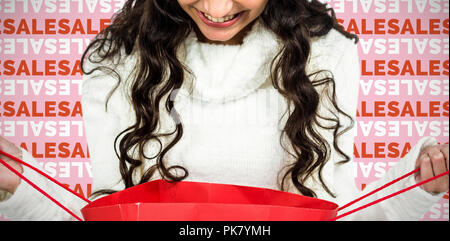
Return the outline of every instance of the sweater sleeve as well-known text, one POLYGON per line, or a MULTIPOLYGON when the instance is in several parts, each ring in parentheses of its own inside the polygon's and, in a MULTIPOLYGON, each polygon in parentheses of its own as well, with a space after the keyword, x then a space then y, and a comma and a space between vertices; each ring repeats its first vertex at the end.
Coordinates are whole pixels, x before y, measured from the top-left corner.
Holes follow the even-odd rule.
MULTIPOLYGON (((358 101, 360 74, 360 69, 357 45, 352 42, 348 41, 349 45, 345 49, 344 53, 334 69, 334 76, 336 83, 336 96, 338 105, 355 120, 355 125, 348 131, 340 137, 341 141, 340 146, 344 153, 349 154, 351 160, 344 164, 336 164, 334 168, 334 190, 337 195, 336 202, 341 206, 409 172, 415 169, 415 163, 422 148, 437 143, 435 138, 426 136, 419 139, 405 156, 399 160, 397 164, 388 170, 383 177, 367 185, 363 192, 359 191, 355 184, 354 175, 353 154, 354 138, 356 134, 356 113, 358 101)), ((440 200, 445 193, 434 195, 424 191, 421 187, 417 187, 408 191, 396 196, 378 203, 372 206, 344 217, 342 220, 418 220, 431 208, 433 204, 440 200)), ((411 186, 415 184, 414 176, 412 175, 376 193, 345 209, 341 210, 341 214, 375 200, 386 196, 400 190, 411 186)))
MULTIPOLYGON (((13 195, 4 193, 4 200, 0 202, 0 213, 5 217, 11 220, 23 221, 27 220, 36 221, 51 220, 49 221, 60 220, 70 221, 76 219, 39 192, 26 182, 22 180, 13 195)), ((86 203, 77 197, 53 183, 30 168, 23 166, 23 175, 32 182, 66 207, 79 217, 82 217, 80 210, 86 203)), ((42 167, 38 164, 31 154, 25 150, 21 148, 23 161, 42 171, 42 167)))
MULTIPOLYGON (((103 188, 117 189, 121 187, 118 159, 115 154, 113 145, 115 137, 122 131, 130 119, 130 107, 125 100, 122 88, 118 88, 111 96, 107 111, 105 109, 105 104, 109 93, 117 84, 116 75, 97 70, 89 75, 82 75, 82 97, 83 119, 86 138, 89 150, 92 167, 93 183, 93 191, 103 188)), ((5 217, 11 220, 76 220, 72 216, 25 182, 21 181, 14 194, 2 193, 0 203, 0 213, 5 217)), ((87 204, 66 190, 53 183, 31 169, 24 167, 23 175, 64 205, 78 216, 82 217, 80 209, 87 204)), ((43 170, 30 153, 22 149, 23 161, 43 170)), ((122 81, 126 81, 128 76, 124 74, 130 65, 116 65, 116 70, 121 75, 122 81)), ((87 72, 97 66, 87 60, 85 66, 87 72)))
MULTIPOLYGON (((114 142, 116 137, 124 130, 133 124, 135 119, 131 104, 128 97, 128 92, 126 87, 131 73, 131 69, 134 65, 134 58, 127 56, 121 60, 122 62, 118 64, 113 63, 109 64, 110 67, 115 66, 115 70, 122 80, 119 84, 116 74, 97 70, 92 73, 83 83, 82 103, 83 107, 83 119, 85 126, 86 139, 88 144, 92 168, 93 182, 92 188, 94 192, 103 189, 123 189, 124 187, 119 169, 119 161, 114 148, 114 142), (111 91, 110 99, 108 98, 111 91)), ((90 65, 90 67, 95 67, 95 65, 90 65)))

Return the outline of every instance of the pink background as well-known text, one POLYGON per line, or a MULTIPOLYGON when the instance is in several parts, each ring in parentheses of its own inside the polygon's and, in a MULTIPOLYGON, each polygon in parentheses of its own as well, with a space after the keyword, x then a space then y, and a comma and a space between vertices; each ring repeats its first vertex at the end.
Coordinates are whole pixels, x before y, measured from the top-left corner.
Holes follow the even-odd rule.
MULTIPOLYGON (((57 22, 67 18, 71 27, 77 18, 83 23, 82 27, 87 29, 87 20, 91 19, 93 29, 99 30, 100 19, 108 20, 125 2, 113 0, 67 1, 56 1, 56 6, 38 0, 17 1, 0 0, 0 52, 1 56, 0 95, 1 108, 0 127, 0 134, 18 145, 26 146, 32 152, 32 143, 36 143, 35 158, 42 163, 50 175, 86 196, 90 193, 90 185, 92 178, 81 116, 39 117, 8 117, 3 115, 7 112, 3 105, 8 101, 14 102, 16 112, 21 101, 25 101, 30 111, 33 101, 37 103, 37 112, 44 112, 44 101, 68 102, 70 110, 81 99, 80 88, 81 75, 30 76, 24 75, 5 75, 5 61, 13 59, 17 70, 20 60, 26 60, 31 72, 32 59, 41 64, 46 60, 68 60, 71 69, 79 59, 88 42, 95 34, 80 33, 72 34, 7 34, 5 26, 7 19, 13 19, 18 29, 20 19, 24 19, 31 30, 33 18, 37 21, 37 29, 44 30, 44 19, 53 19, 57 22), (31 39, 54 44, 59 41, 70 41, 70 49, 65 50, 65 45, 53 51, 44 44, 40 49, 32 48, 31 39), (75 153, 74 157, 61 157, 57 147, 61 143, 66 143, 71 155, 75 153), (56 143, 51 153, 55 156, 37 157, 45 152, 44 143, 56 143), (34 135, 31 121, 36 131, 40 121, 44 124, 42 130, 34 135), (52 133, 52 128, 43 128, 46 124, 63 128, 52 133), (28 52, 27 54, 21 41, 28 41, 28 52), (10 42, 15 42, 15 50, 8 49, 10 42), (28 134, 24 133, 23 128, 25 122, 28 127, 28 134), (15 133, 10 130, 11 123, 15 123, 15 133), (23 83, 27 85, 28 93, 26 96, 23 83), (12 92, 10 83, 16 83, 12 92), (67 123, 70 123, 70 129, 64 129, 67 123), (64 3, 69 3, 70 9, 66 7, 64 3), (53 87, 60 91, 55 93, 53 87), (10 6, 15 2, 15 8, 10 6), (72 83, 67 85, 58 83, 72 83)), ((376 76, 361 75, 361 80, 358 113, 362 111, 361 103, 366 102, 368 112, 372 112, 374 101, 385 101, 385 112, 390 101, 398 101, 401 108, 408 100, 416 113, 416 102, 420 102, 423 112, 428 113, 428 105, 430 101, 439 101, 438 116, 428 117, 405 116, 381 117, 357 117, 358 134, 355 140, 355 147, 361 155, 363 142, 367 147, 364 153, 373 154, 374 143, 384 143, 385 147, 380 157, 366 158, 355 158, 355 176, 358 187, 377 179, 399 160, 401 156, 389 157, 387 147, 391 143, 398 143, 400 152, 408 142, 412 147, 422 136, 432 135, 441 143, 448 142, 448 75, 433 76, 389 75, 385 74, 376 76), (387 127, 386 134, 366 127, 372 122, 376 125, 385 122, 387 127), (383 82, 403 81, 399 86, 384 84, 384 88, 392 92, 380 91, 383 82), (401 123, 399 133, 395 133, 394 123, 401 123), (416 128, 416 124, 425 128, 423 134, 416 128), (410 134, 407 125, 413 126, 410 134)), ((443 62, 448 60, 448 0, 413 0, 409 1, 391 0, 382 1, 370 0, 322 0, 335 7, 336 15, 346 29, 351 19, 356 19, 358 29, 362 29, 361 19, 367 22, 367 29, 374 29, 374 19, 383 19, 387 22, 392 19, 397 19, 400 24, 409 18, 414 27, 418 18, 422 21, 422 29, 427 31, 429 19, 439 19, 439 34, 358 34, 360 38, 359 51, 361 61, 366 61, 368 70, 373 70, 373 60, 397 60, 403 63, 409 59, 414 65, 416 60, 422 60, 422 70, 428 65, 428 60, 440 60, 439 71, 448 71, 448 62, 445 70, 443 62), (411 52, 405 44, 400 45, 397 52, 382 51, 369 41, 402 39, 413 42, 411 52), (422 42, 428 40, 425 45, 414 46, 414 39, 422 42)), ((448 220, 448 194, 434 206, 421 220, 448 220)), ((38 70, 44 70, 43 66, 38 64, 38 70)))

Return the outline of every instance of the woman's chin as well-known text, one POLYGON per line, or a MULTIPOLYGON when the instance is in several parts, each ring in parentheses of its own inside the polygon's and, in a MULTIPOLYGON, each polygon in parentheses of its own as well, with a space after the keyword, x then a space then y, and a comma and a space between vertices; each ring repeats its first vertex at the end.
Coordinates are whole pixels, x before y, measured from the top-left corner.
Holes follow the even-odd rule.
POLYGON ((206 39, 212 42, 227 42, 232 39, 235 35, 233 34, 229 34, 225 33, 225 34, 218 33, 214 33, 210 34, 206 33, 204 35, 206 39))

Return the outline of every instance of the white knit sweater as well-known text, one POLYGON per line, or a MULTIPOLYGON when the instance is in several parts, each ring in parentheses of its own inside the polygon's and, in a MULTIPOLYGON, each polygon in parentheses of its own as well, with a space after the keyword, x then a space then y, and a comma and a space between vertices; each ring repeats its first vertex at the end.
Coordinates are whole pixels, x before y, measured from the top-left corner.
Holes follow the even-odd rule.
MULTIPOLYGON (((188 75, 181 89, 177 91, 175 108, 183 125, 183 137, 166 155, 167 166, 180 164, 189 171, 188 181, 194 181, 233 184, 278 189, 277 181, 286 170, 282 168, 294 161, 280 145, 280 135, 287 117, 287 103, 269 81, 269 64, 281 45, 275 35, 258 21, 246 36, 242 45, 221 45, 199 42, 193 31, 179 51, 179 56, 192 71, 195 77, 188 75)), ((113 141, 118 133, 134 123, 134 115, 128 96, 128 85, 124 84, 113 94, 108 105, 108 113, 104 109, 105 98, 116 82, 115 77, 97 71, 92 75, 84 76, 82 102, 86 136, 91 156, 93 179, 93 190, 104 188, 123 189, 119 169, 119 162, 113 148, 113 141)), ((356 118, 360 73, 357 47, 352 40, 348 39, 335 30, 331 30, 326 36, 314 39, 307 69, 308 73, 323 69, 332 71, 335 80, 338 105, 347 113, 356 118)), ((431 195, 418 187, 403 194, 347 217, 356 220, 419 220, 443 194, 431 195)), ((73 220, 71 216, 48 200, 22 180, 14 195, 5 195, 0 203, 0 213, 13 220, 73 220)), ((314 174, 307 184, 321 198, 342 205, 362 195, 355 185, 352 164, 334 165, 343 158, 332 148, 330 160, 324 167, 322 175, 328 186, 338 197, 334 198, 324 191, 314 174)), ((412 170, 421 148, 437 143, 433 137, 422 137, 407 154, 379 180, 366 187, 364 191, 370 191, 412 170)), ((23 174, 81 216, 80 211, 85 203, 25 167, 23 174)), ((365 203, 415 184, 414 178, 410 177, 360 203, 365 203)), ((174 121, 164 107, 165 98, 161 103, 159 132, 171 132, 174 127, 174 121)), ((341 149, 352 157, 355 132, 355 127, 340 138, 341 149)), ((132 55, 120 63, 117 69, 123 78, 127 77, 137 62, 132 55)), ((153 156, 159 148, 159 143, 150 143, 146 148, 146 156, 153 156)), ((39 166, 29 153, 22 149, 24 161, 39 166)), ((318 130, 327 140, 332 141, 332 132, 318 130)), ((323 99, 320 107, 321 113, 326 113, 327 100, 323 99)), ((283 137, 283 145, 289 149, 288 141, 283 137)), ((346 118, 340 116, 343 124, 347 126, 346 118)), ((162 139, 163 146, 169 141, 162 139)), ((292 185, 289 191, 296 192, 292 185)))

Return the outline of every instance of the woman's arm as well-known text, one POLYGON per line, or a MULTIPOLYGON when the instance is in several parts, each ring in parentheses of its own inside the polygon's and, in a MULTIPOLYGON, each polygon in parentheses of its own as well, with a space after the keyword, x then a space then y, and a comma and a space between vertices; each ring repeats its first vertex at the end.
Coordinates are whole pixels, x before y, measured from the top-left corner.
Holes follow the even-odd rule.
MULTIPOLYGON (((356 133, 356 122, 354 127, 343 135, 340 139, 342 150, 351 157, 351 161, 341 165, 335 165, 334 170, 334 176, 333 180, 335 193, 338 195, 335 201, 341 206, 415 169, 415 164, 421 150, 428 146, 436 144, 436 139, 432 137, 423 137, 415 143, 407 154, 380 179, 371 183, 361 193, 357 188, 354 181, 353 154, 354 137, 356 133)), ((387 200, 381 202, 364 210, 351 214, 342 220, 419 220, 432 206, 435 203, 441 199, 444 193, 433 195, 425 191, 422 188, 418 187, 387 200)), ((360 75, 360 71, 357 45, 348 41, 347 47, 343 48, 344 52, 341 58, 334 69, 334 76, 336 83, 336 94, 338 101, 338 105, 355 120, 358 101, 360 75)), ((359 202, 348 208, 341 211, 340 214, 344 213, 369 202, 385 196, 415 184, 414 175, 409 177, 359 202)))
MULTIPOLYGON (((122 52, 123 59, 115 68, 121 79, 121 83, 110 97, 107 103, 107 109, 104 108, 108 97, 111 90, 115 88, 118 81, 116 74, 106 74, 102 71, 95 70, 83 83, 83 93, 82 97, 83 115, 83 120, 85 124, 85 132, 88 145, 92 168, 93 184, 92 188, 94 192, 100 189, 113 189, 120 190, 124 188, 119 168, 119 161, 114 149, 114 140, 119 133, 135 123, 135 115, 128 97, 129 91, 128 91, 132 70, 136 63, 133 55, 127 56, 122 52)), ((89 62, 85 65, 87 71, 97 66, 89 62)), ((107 66, 116 65, 112 63, 107 66)))
MULTIPOLYGON (((59 207, 27 183, 22 180, 15 190, 14 195, 5 191, 1 191, 2 200, 0 200, 0 213, 5 217, 11 220, 76 220, 75 218, 59 207)), ((51 182, 30 168, 22 165, 23 171, 22 175, 49 194, 78 216, 82 217, 80 210, 86 203, 77 197, 62 188, 51 182)), ((22 152, 22 160, 25 162, 42 171, 42 167, 38 164, 31 154, 24 149, 20 148, 22 152)))

